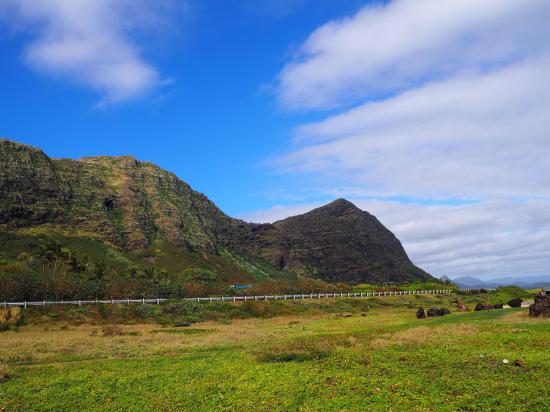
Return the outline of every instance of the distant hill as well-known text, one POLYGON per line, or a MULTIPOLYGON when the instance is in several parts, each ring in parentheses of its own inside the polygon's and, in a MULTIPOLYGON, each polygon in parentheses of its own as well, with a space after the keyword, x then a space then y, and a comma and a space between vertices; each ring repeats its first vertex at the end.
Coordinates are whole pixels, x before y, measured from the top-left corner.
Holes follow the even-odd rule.
POLYGON ((497 278, 484 281, 473 277, 461 277, 453 279, 453 282, 459 286, 465 288, 492 288, 500 286, 515 285, 527 289, 532 289, 550 285, 550 275, 541 275, 540 276, 508 277, 497 278))
MULTIPOLYGON (((45 258, 38 256, 38 249, 50 248, 57 255, 64 246, 74 255, 86 258, 88 267, 99 264, 106 265, 113 276, 130 271, 158 268, 172 275, 193 276, 204 268, 214 280, 228 283, 275 279, 291 279, 297 276, 349 282, 404 281, 433 279, 430 275, 412 264, 398 239, 373 216, 342 199, 300 216, 293 217, 271 224, 253 224, 229 217, 204 195, 195 191, 175 175, 151 163, 140 161, 130 156, 113 157, 101 156, 78 159, 52 159, 39 149, 0 138, 0 251, 11 263, 19 256, 27 270, 44 273, 45 258)), ((64 264, 63 272, 71 272, 73 265, 64 264)))

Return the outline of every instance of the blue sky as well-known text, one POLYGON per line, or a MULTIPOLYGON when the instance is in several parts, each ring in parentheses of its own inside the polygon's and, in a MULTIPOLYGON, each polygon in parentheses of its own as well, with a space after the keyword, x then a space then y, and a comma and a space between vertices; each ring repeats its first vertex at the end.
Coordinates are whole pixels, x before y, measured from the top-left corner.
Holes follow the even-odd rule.
POLYGON ((37 146, 54 158, 129 154, 165 167, 209 197, 228 214, 249 220, 269 221, 304 212, 338 197, 345 197, 374 214, 398 236, 415 262, 435 275, 488 277, 550 274, 550 138, 550 40, 550 4, 545 0, 395 0, 391 1, 329 0, 6 0, 0 3, 0 136, 37 146))
POLYGON ((247 211, 270 206, 274 200, 270 194, 284 185, 286 177, 274 175, 264 163, 287 146, 292 127, 304 119, 312 118, 311 114, 290 112, 279 107, 269 89, 292 50, 314 29, 330 19, 354 13, 362 2, 308 1, 289 1, 271 9, 261 1, 191 1, 170 24, 180 26, 141 42, 144 60, 151 62, 169 82, 141 98, 99 108, 95 107, 102 95, 60 75, 48 75, 32 69, 26 64, 23 52, 33 34, 8 25, 2 26, 0 46, 2 61, 0 68, 0 85, 4 103, 0 110, 1 135, 40 147, 51 156, 75 158, 90 155, 110 155, 131 154, 140 159, 148 160, 174 172, 198 190, 205 193, 229 214, 236 215, 247 211))

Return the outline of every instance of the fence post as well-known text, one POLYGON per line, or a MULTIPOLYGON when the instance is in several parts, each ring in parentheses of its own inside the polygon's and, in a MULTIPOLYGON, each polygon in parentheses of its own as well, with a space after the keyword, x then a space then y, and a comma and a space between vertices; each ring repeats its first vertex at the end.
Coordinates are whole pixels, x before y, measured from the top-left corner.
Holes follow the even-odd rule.
POLYGON ((27 308, 27 303, 25 300, 24 305, 24 307, 27 308))
POLYGON ((236 296, 233 296, 233 302, 236 302, 236 296))
POLYGON ((81 306, 81 300, 79 300, 78 303, 79 306, 81 306))
POLYGON ((145 300, 146 299, 142 298, 142 304, 145 304, 145 300))
POLYGON ((160 304, 160 300, 157 296, 157 305, 160 304))

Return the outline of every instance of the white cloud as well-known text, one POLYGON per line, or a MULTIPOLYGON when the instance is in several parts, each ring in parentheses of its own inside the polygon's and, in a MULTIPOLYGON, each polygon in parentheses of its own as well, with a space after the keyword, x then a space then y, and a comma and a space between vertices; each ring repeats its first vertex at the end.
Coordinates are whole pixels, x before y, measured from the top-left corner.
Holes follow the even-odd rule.
POLYGON ((330 22, 313 32, 301 48, 295 59, 286 66, 279 76, 279 97, 284 106, 299 108, 317 108, 330 107, 378 94, 400 90, 434 77, 442 77, 462 71, 503 64, 516 59, 530 55, 548 47, 550 4, 547 0, 394 0, 385 6, 378 4, 366 6, 352 17, 330 22))
MULTIPOLYGON (((330 22, 311 34, 296 57, 285 66, 278 78, 278 97, 283 107, 299 109, 334 109, 325 119, 296 127, 292 148, 272 162, 276 172, 292 176, 298 191, 308 192, 307 182, 313 182, 322 194, 358 199, 358 205, 376 215, 399 237, 415 262, 435 275, 472 275, 484 277, 550 273, 550 82, 548 76, 550 72, 550 2, 543 0, 395 0, 386 4, 368 5, 350 18, 330 22), (466 200, 476 200, 475 204, 434 206, 386 201, 367 201, 373 198, 390 199, 433 199, 462 203, 466 200)), ((250 213, 248 217, 270 220, 270 216, 284 217, 284 207, 250 213)), ((294 214, 308 208, 310 204, 293 206, 287 213, 294 214)))
POLYGON ((30 33, 33 39, 25 50, 25 61, 39 72, 65 77, 96 91, 101 95, 101 105, 126 101, 143 95, 161 84, 162 80, 157 70, 142 58, 136 44, 131 40, 132 35, 145 29, 159 28, 159 14, 167 4, 166 0, 156 2, 119 0, 6 0, 0 7, 20 30, 30 33))
MULTIPOLYGON (((404 204, 399 202, 352 199, 357 206, 373 214, 401 240, 409 256, 415 263, 435 276, 447 275, 453 277, 469 275, 484 278, 507 276, 523 276, 550 273, 550 208, 548 203, 543 201, 530 201, 522 203, 510 201, 493 201, 456 206, 446 205, 434 205, 404 204)), ((286 207, 280 206, 265 210, 260 210, 249 213, 242 217, 251 221, 272 222, 291 215, 300 214, 319 206, 321 204, 299 204, 286 207)))
POLYGON ((492 72, 456 77, 422 86, 392 98, 372 103, 367 103, 345 113, 330 117, 323 121, 302 126, 297 131, 297 148, 276 161, 277 168, 285 172, 314 172, 333 184, 343 181, 349 186, 355 185, 370 190, 371 194, 396 194, 417 197, 460 197, 477 198, 483 196, 542 196, 550 198, 550 139, 548 135, 550 128, 550 57, 542 57, 511 65, 492 72))

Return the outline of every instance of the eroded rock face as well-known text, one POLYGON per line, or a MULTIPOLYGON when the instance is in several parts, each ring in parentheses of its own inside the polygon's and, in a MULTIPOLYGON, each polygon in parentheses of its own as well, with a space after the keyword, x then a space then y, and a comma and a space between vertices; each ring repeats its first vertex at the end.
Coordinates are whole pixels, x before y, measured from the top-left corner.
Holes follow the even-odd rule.
POLYGON ((151 247, 155 241, 161 239, 188 251, 207 251, 218 254, 221 249, 233 250, 265 259, 276 267, 293 271, 301 275, 333 281, 366 282, 428 280, 431 276, 411 263, 398 239, 373 216, 359 209, 343 198, 303 215, 293 217, 271 224, 259 224, 247 223, 227 216, 204 195, 193 190, 176 176, 151 163, 138 161, 132 157, 91 157, 78 160, 51 159, 40 150, 0 138, 0 231, 8 231, 23 227, 41 227, 45 230, 55 230, 101 239, 125 251, 151 247))
POLYGON ((539 316, 546 317, 550 317, 550 295, 537 295, 534 299, 534 303, 529 306, 529 316, 537 317, 539 316))

